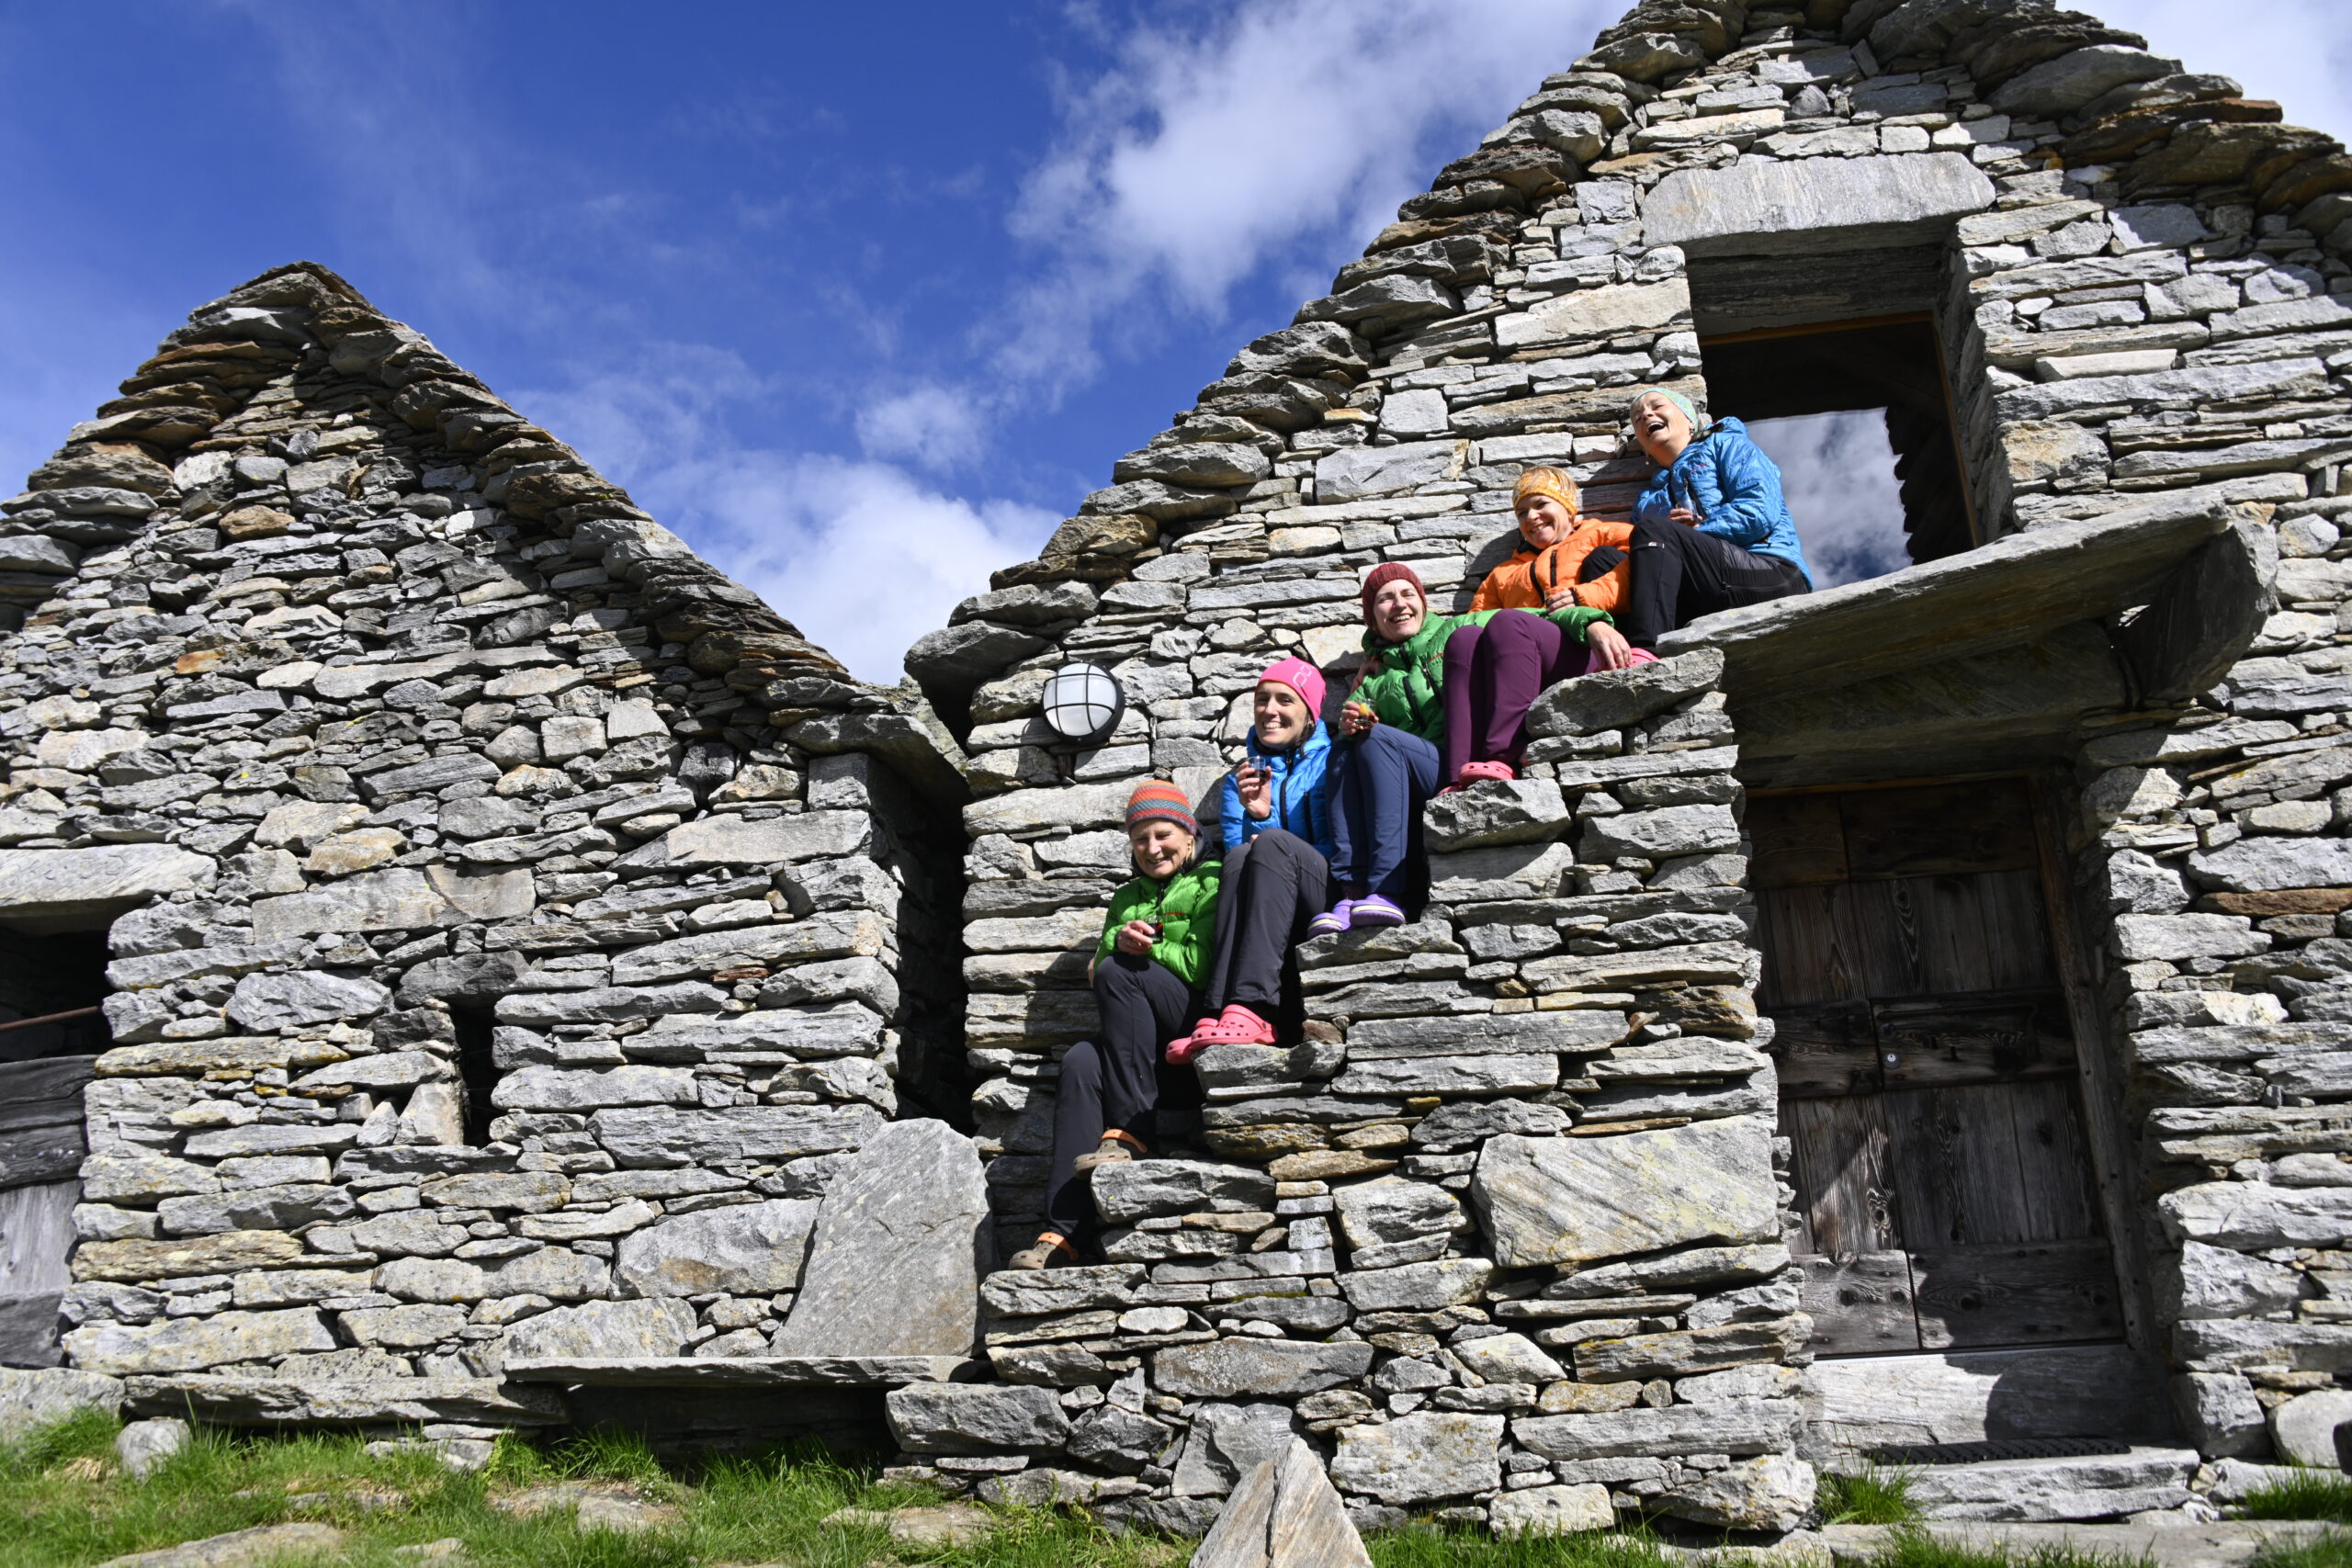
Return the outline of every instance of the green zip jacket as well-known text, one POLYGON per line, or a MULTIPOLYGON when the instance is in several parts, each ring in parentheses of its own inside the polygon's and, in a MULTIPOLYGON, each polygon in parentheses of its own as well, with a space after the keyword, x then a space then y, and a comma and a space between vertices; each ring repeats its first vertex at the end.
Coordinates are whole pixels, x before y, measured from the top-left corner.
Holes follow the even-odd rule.
POLYGON ((1162 931, 1149 955, 1195 989, 1203 984, 1209 964, 1222 868, 1220 862, 1208 862, 1178 871, 1164 882, 1139 875, 1121 886, 1113 896, 1095 958, 1098 964, 1114 953, 1117 932, 1131 919, 1159 923, 1162 931))
MULTIPOLYGON (((1500 610, 1485 610, 1459 615, 1429 615, 1420 630, 1403 643, 1388 643, 1368 629, 1362 643, 1372 668, 1351 696, 1369 705, 1383 723, 1392 724, 1434 744, 1442 739, 1444 723, 1442 654, 1449 637, 1464 626, 1482 626, 1500 610)), ((1590 624, 1612 620, 1606 612, 1580 605, 1558 610, 1513 612, 1539 615, 1561 627, 1578 645, 1585 643, 1590 624)))

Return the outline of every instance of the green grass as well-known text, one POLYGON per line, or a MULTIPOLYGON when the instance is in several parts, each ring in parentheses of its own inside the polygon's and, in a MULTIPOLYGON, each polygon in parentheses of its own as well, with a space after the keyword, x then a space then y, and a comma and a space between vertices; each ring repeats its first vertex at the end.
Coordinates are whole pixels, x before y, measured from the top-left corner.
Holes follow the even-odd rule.
POLYGON ((1652 1540, 1642 1535, 1615 1533, 1496 1540, 1484 1531, 1464 1528, 1436 1529, 1419 1527, 1374 1534, 1365 1540, 1374 1568, 1665 1568, 1666 1558, 1652 1540))
POLYGON ((2269 1482, 2249 1493, 2236 1507, 2242 1517, 2253 1519, 2283 1520, 2324 1520, 2352 1524, 2352 1477, 2339 1472, 2312 1468, 2278 1481, 2269 1482))
POLYGON ((1898 1525, 1917 1522, 1921 1511, 1911 1495, 1911 1472, 1907 1470, 1867 1466, 1850 1474, 1825 1473, 1821 1476, 1817 1507, 1824 1524, 1898 1525))
POLYGON ((2352 1535, 2332 1530, 2311 1541, 2298 1543, 2276 1541, 2266 1544, 2255 1559, 2255 1568, 2352 1568, 2352 1535))
MULTIPOLYGON (((113 1418, 87 1413, 37 1431, 0 1452, 0 1568, 70 1568, 235 1529, 297 1519, 336 1524, 351 1532, 338 1561, 364 1568, 415 1568, 393 1548, 458 1537, 475 1568, 691 1568, 696 1564, 776 1562, 797 1568, 855 1568, 897 1555, 881 1529, 820 1529, 818 1521, 842 1506, 889 1507, 918 1499, 814 1451, 782 1452, 756 1459, 713 1461, 674 1476, 633 1439, 591 1437, 548 1450, 504 1440, 482 1474, 451 1474, 427 1454, 368 1457, 358 1438, 326 1435, 249 1436, 199 1428, 194 1441, 141 1483, 122 1474, 112 1461, 113 1418), (684 1517, 673 1528, 634 1535, 576 1529, 568 1513, 515 1518, 491 1506, 492 1495, 565 1480, 633 1482, 648 1498, 680 1504, 684 1517), (398 1493, 405 1500, 394 1508, 370 1512, 353 1493, 398 1493), (324 1504, 294 1502, 303 1495, 329 1494, 324 1504)), ((1030 1551, 1017 1559, 993 1559, 989 1568, 1037 1568, 1108 1557, 1030 1551)), ((1007 1544, 1050 1533, 1018 1513, 1008 1514, 1007 1544)))
POLYGON ((2041 1548, 2027 1553, 1972 1550, 1940 1541, 1917 1528, 1897 1527, 1884 1549, 1871 1560, 1872 1568, 2151 1568, 2148 1558, 2085 1552, 2064 1548, 2041 1548))

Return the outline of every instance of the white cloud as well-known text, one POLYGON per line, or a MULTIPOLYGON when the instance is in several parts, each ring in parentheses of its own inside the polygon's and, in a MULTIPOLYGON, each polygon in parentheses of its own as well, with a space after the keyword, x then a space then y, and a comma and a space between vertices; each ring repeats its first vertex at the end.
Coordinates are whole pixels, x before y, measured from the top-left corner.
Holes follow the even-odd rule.
POLYGON ((726 430, 724 409, 762 397, 763 383, 734 352, 696 344, 660 344, 627 367, 584 374, 565 389, 517 393, 514 404, 563 437, 713 564, 757 592, 862 678, 888 684, 900 679, 902 652, 919 637, 944 624, 956 602, 986 589, 991 570, 1033 556, 1060 518, 1054 511, 1001 500, 970 501, 941 493, 893 464, 741 445, 726 430))
POLYGON ((1876 410, 1748 421, 1748 434, 1781 468, 1784 493, 1817 589, 1879 576, 1910 564, 1901 500, 1883 411, 1876 410))
POLYGON ((933 470, 967 464, 980 457, 987 411, 967 391, 934 383, 926 383, 871 403, 857 413, 856 427, 861 448, 871 457, 909 459, 933 470))
POLYGON ((1412 0, 1372 7, 1343 0, 1282 0, 1222 13, 1204 22, 1143 25, 1119 45, 1114 65, 1067 100, 1062 139, 1028 178, 1012 226, 1050 257, 1043 276, 1016 297, 1011 335, 998 347, 998 367, 1023 380, 1060 389, 1096 375, 1105 327, 1159 326, 1170 314, 1219 323, 1230 291, 1269 263, 1296 262, 1302 242, 1367 241, 1405 197, 1423 189, 1438 163, 1466 151, 1476 133, 1498 123, 1547 71, 1564 68, 1622 8, 1614 0, 1412 0))

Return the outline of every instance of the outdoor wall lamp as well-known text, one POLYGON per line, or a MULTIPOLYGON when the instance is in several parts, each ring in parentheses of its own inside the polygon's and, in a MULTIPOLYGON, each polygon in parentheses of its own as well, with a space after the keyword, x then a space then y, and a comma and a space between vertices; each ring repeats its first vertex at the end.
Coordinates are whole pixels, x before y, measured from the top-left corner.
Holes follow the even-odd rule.
POLYGON ((1081 746, 1098 742, 1111 734, 1124 713, 1125 698, 1118 681, 1109 671, 1089 662, 1072 662, 1062 667, 1046 679, 1043 690, 1044 715, 1048 727, 1063 740, 1081 746))

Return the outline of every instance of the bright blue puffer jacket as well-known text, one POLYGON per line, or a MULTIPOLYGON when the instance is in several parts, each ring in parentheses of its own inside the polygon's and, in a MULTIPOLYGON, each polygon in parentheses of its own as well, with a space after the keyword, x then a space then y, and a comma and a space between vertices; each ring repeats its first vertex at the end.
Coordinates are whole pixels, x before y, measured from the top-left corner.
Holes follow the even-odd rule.
POLYGON ((1219 818, 1227 850, 1231 852, 1260 832, 1280 827, 1312 844, 1328 861, 1337 853, 1328 798, 1327 764, 1330 744, 1327 727, 1318 721, 1296 748, 1285 752, 1261 751, 1253 728, 1246 745, 1250 762, 1271 769, 1274 811, 1263 820, 1250 817, 1241 803, 1236 780, 1228 773, 1222 782, 1219 795, 1219 818))
POLYGON ((1783 493, 1780 469, 1746 433, 1742 421, 1730 416, 1713 423, 1705 435, 1690 443, 1670 467, 1656 471, 1634 504, 1634 521, 1665 521, 1672 510, 1684 506, 1700 514, 1699 529, 1743 547, 1792 562, 1813 582, 1783 493))

